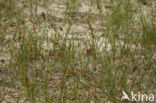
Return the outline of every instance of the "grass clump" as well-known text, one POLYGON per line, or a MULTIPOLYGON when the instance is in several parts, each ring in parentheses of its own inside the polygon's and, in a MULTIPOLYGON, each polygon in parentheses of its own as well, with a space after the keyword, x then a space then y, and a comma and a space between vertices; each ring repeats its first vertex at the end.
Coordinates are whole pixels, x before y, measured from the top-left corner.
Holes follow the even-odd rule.
POLYGON ((155 11, 155 9, 147 5, 147 9, 143 8, 146 6, 136 0, 132 1, 128 0, 116 0, 100 1, 102 0, 90 1, 73 0, 65 1, 55 1, 41 0, 40 2, 36 0, 20 1, 15 0, 11 1, 0 1, 0 21, 1 19, 0 28, 0 49, 1 47, 0 56, 0 68, 2 68, 2 76, 0 75, 1 84, 0 92, 3 96, 3 102, 22 103, 99 103, 103 103, 107 102, 114 103, 126 102, 121 100, 123 90, 129 95, 131 91, 145 93, 155 93, 155 61, 156 27, 155 16, 147 13, 148 9, 155 11))

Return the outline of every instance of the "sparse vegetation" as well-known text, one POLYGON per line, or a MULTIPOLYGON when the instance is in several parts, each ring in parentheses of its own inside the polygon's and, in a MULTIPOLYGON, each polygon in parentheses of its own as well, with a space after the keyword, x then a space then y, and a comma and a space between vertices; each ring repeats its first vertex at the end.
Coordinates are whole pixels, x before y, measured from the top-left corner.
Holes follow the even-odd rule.
POLYGON ((121 101, 122 91, 126 91, 129 95, 131 91, 145 93, 151 93, 156 94, 156 44, 156 2, 153 0, 149 1, 145 0, 63 0, 0 0, 0 79, 0 102, 5 103, 119 103, 123 102, 127 103, 130 101, 121 101))

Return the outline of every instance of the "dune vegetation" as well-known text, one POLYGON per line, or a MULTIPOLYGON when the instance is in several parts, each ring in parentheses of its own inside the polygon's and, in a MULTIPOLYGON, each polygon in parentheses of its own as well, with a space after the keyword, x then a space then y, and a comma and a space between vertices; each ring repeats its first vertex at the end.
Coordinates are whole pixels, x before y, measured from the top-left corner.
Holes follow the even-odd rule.
POLYGON ((131 91, 138 93, 152 93, 156 95, 156 16, 156 0, 0 0, 0 103, 129 103, 132 101, 125 100, 121 100, 123 90, 130 96, 131 91))

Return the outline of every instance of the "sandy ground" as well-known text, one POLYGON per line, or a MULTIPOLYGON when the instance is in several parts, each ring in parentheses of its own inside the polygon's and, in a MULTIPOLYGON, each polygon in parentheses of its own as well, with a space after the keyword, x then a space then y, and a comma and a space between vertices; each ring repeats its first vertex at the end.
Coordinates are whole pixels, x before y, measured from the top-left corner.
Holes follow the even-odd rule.
MULTIPOLYGON (((49 38, 51 38, 56 31, 55 26, 57 28, 59 33, 62 38, 62 41, 65 40, 66 32, 67 34, 66 40, 71 40, 75 41, 76 44, 81 43, 81 46, 80 51, 82 51, 85 49, 89 48, 89 42, 91 42, 92 37, 90 29, 86 18, 88 18, 89 21, 93 29, 93 34, 96 39, 97 44, 99 47, 99 49, 101 52, 105 45, 107 45, 107 50, 108 52, 111 48, 110 44, 106 42, 108 41, 103 37, 105 28, 106 24, 107 25, 105 20, 101 20, 98 14, 99 11, 95 5, 90 6, 90 3, 86 0, 78 0, 79 4, 81 5, 73 16, 74 17, 70 17, 67 13, 67 16, 65 12, 66 7, 65 0, 56 0, 49 3, 48 3, 45 8, 40 1, 38 8, 37 9, 37 16, 38 14, 40 20, 40 24, 37 25, 32 23, 32 22, 29 18, 31 15, 29 8, 27 7, 27 3, 23 0, 19 0, 21 1, 17 1, 17 6, 16 8, 20 10, 22 9, 23 11, 21 15, 25 17, 26 21, 26 25, 30 25, 28 27, 33 30, 33 25, 36 25, 37 31, 36 31, 38 36, 42 37, 44 32, 46 31, 49 38), (72 26, 70 28, 70 23, 65 21, 66 16, 71 19, 72 22, 74 22, 72 26), (43 14, 44 13, 47 19, 44 22, 43 14), (55 27, 54 27, 49 26, 53 23, 54 23, 55 27), (23 5, 23 1, 24 3, 26 5, 23 5), (54 21, 55 18, 55 23, 54 21)), ((11 59, 10 55, 6 53, 5 49, 2 49, 0 53, 0 69, 7 65, 7 62, 4 61, 8 61, 11 59)), ((13 96, 6 95, 6 97, 2 97, 7 101, 3 101, 2 103, 8 103, 7 100, 12 101, 12 103, 16 102, 13 97, 17 97, 19 96, 16 96, 20 94, 16 93, 16 90, 12 88, 11 84, 10 83, 10 88, 7 88, 13 96)), ((154 1, 153 3, 149 3, 149 6, 142 6, 143 12, 148 15, 149 14, 154 11, 151 10, 151 5, 154 9, 156 3, 154 1)), ((109 12, 109 8, 106 7, 110 5, 109 4, 106 0, 103 0, 103 2, 107 2, 103 6, 102 12, 106 12, 107 13, 109 12)), ((50 45, 48 42, 45 42, 43 46, 45 50, 52 48, 53 48, 51 43, 50 45)), ((0 73, 0 81, 2 81, 2 76, 0 73)), ((24 101, 20 101, 19 103, 25 103, 24 101)), ((15 85, 19 85, 17 82, 15 85)), ((135 48, 135 46, 131 48, 135 48)), ((16 88, 18 91, 18 86, 17 88, 16 88)), ((1 86, 0 90, 2 90, 1 86)), ((11 36, 7 37, 10 38, 10 37, 11 36)))

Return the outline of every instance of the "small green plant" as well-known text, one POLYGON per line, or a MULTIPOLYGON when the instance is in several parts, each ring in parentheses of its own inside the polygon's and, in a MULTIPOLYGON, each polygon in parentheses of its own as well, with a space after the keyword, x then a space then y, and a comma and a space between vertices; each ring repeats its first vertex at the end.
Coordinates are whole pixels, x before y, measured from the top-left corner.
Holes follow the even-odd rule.
POLYGON ((72 17, 78 12, 80 5, 79 1, 77 0, 67 0, 66 3, 66 12, 65 10, 66 14, 67 14, 72 17))

